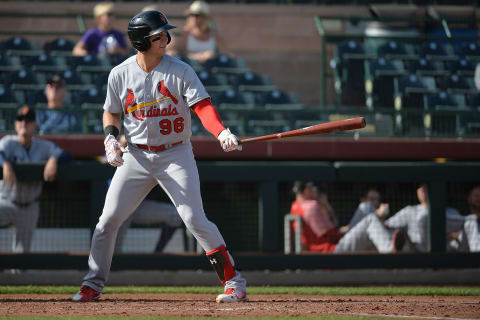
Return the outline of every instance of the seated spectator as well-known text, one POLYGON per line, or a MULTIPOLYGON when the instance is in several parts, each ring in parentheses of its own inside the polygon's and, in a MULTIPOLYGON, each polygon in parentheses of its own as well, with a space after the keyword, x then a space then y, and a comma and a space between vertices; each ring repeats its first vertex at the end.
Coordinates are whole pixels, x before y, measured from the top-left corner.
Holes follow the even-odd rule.
POLYGON ((295 181, 293 191, 297 199, 292 203, 290 213, 294 215, 298 215, 302 217, 302 246, 304 250, 321 252, 325 253, 332 252, 340 239, 343 235, 336 229, 331 217, 330 206, 325 203, 326 198, 324 196, 323 201, 319 201, 318 187, 312 182, 295 181))
POLYGON ((352 217, 349 225, 343 226, 340 230, 343 234, 350 230, 358 223, 369 214, 373 213, 377 214, 378 218, 383 221, 389 213, 389 205, 386 203, 380 203, 380 193, 375 188, 371 188, 367 190, 365 195, 361 197, 359 206, 352 217))
POLYGON ((365 195, 360 198, 360 203, 351 220, 350 224, 340 229, 346 233, 335 248, 334 253, 338 253, 360 251, 375 251, 381 253, 394 253, 402 250, 406 239, 405 232, 400 229, 393 230, 386 228, 383 222, 389 211, 389 205, 386 203, 380 203, 380 193, 375 188, 369 188, 365 195))
MULTIPOLYGON (((428 252, 428 215, 429 217, 427 185, 423 184, 417 189, 417 197, 420 203, 417 205, 410 205, 403 208, 394 215, 385 221, 385 225, 389 228, 402 228, 407 232, 408 238, 414 248, 418 252, 428 252)), ((459 215, 457 210, 452 208, 446 208, 447 229, 449 229, 450 220, 449 217, 453 217, 459 215)))
POLYGON ((129 51, 125 39, 125 35, 120 31, 113 28, 114 18, 114 4, 111 2, 101 2, 95 6, 93 11, 96 27, 87 31, 73 49, 72 53, 76 56, 117 54, 120 55, 127 55, 129 51))
POLYGON ((26 106, 18 110, 15 122, 16 135, 6 135, 0 141, 0 161, 3 171, 3 180, 0 180, 0 226, 13 224, 16 230, 15 239, 13 245, 13 251, 19 253, 30 252, 35 228, 36 228, 40 212, 39 199, 42 191, 43 181, 37 181, 18 181, 13 165, 20 163, 45 162, 43 177, 44 181, 53 181, 57 173, 57 161, 63 153, 61 149, 52 142, 33 137, 37 128, 35 112, 30 107, 26 106))
POLYGON ((465 252, 480 252, 480 186, 475 186, 471 191, 468 197, 468 201, 470 209, 470 215, 466 216, 463 225, 462 229, 458 232, 453 233, 449 236, 457 241, 458 241, 458 250, 465 252))
POLYGON ((375 250, 381 253, 388 253, 400 251, 405 243, 405 235, 399 230, 388 230, 376 214, 370 212, 357 223, 344 235, 335 228, 331 216, 332 216, 330 206, 325 200, 321 201, 317 187, 311 182, 301 182, 297 181, 294 185, 294 192, 296 195, 296 200, 292 203, 291 214, 302 215, 302 245, 305 250, 314 251, 325 253, 338 253, 360 251, 368 251, 375 250))
POLYGON ((82 128, 82 115, 78 112, 68 111, 64 109, 64 105, 66 96, 66 89, 65 84, 61 77, 57 75, 55 75, 47 81, 45 92, 47 99, 47 110, 37 110, 37 119, 39 131, 40 134, 51 134, 68 133, 81 132, 82 128))
POLYGON ((186 22, 181 39, 179 41, 177 50, 179 54, 184 55, 193 60, 197 60, 202 64, 207 60, 214 57, 219 52, 224 54, 228 54, 228 51, 225 46, 222 39, 217 32, 214 22, 211 16, 211 11, 209 5, 203 1, 194 1, 186 12, 187 17, 186 22))

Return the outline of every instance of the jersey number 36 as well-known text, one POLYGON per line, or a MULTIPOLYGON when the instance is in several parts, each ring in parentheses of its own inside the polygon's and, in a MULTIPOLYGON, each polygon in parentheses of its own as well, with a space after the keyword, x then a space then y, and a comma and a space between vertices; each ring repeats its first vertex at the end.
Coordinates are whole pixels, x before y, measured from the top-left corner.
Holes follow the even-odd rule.
POLYGON ((172 121, 168 119, 162 119, 159 123, 160 129, 160 133, 164 135, 168 135, 172 132, 172 128, 176 133, 181 133, 184 129, 184 118, 182 117, 178 117, 180 118, 176 118, 172 121))

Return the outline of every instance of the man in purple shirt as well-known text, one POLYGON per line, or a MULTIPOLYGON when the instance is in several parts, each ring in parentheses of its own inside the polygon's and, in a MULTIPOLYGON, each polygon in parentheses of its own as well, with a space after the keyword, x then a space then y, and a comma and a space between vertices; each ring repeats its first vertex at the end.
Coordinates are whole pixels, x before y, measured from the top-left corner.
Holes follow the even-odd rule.
POLYGON ((97 27, 91 29, 87 31, 73 49, 72 53, 76 56, 95 55, 117 54, 122 55, 127 55, 129 50, 125 41, 124 34, 117 30, 113 29, 114 13, 113 15, 114 4, 110 2, 103 2, 95 5, 93 12, 97 27))

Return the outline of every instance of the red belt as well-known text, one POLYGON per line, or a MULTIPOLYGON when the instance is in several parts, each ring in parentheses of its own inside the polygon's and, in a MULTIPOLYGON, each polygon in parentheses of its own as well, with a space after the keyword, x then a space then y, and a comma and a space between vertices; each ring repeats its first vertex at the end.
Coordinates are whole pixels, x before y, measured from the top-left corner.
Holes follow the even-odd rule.
POLYGON ((179 141, 181 142, 177 142, 170 144, 165 144, 157 146, 151 146, 140 144, 134 144, 139 148, 144 150, 148 150, 154 152, 159 152, 177 145, 182 143, 184 141, 179 141))

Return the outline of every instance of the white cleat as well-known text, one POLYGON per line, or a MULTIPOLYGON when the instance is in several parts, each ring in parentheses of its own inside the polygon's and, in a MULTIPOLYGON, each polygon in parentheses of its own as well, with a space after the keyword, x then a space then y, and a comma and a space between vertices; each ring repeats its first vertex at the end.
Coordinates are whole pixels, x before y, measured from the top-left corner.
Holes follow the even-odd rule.
POLYGON ((248 301, 248 298, 246 292, 238 290, 236 290, 232 288, 227 288, 224 293, 220 294, 216 297, 216 302, 219 303, 230 303, 243 302, 248 301))

